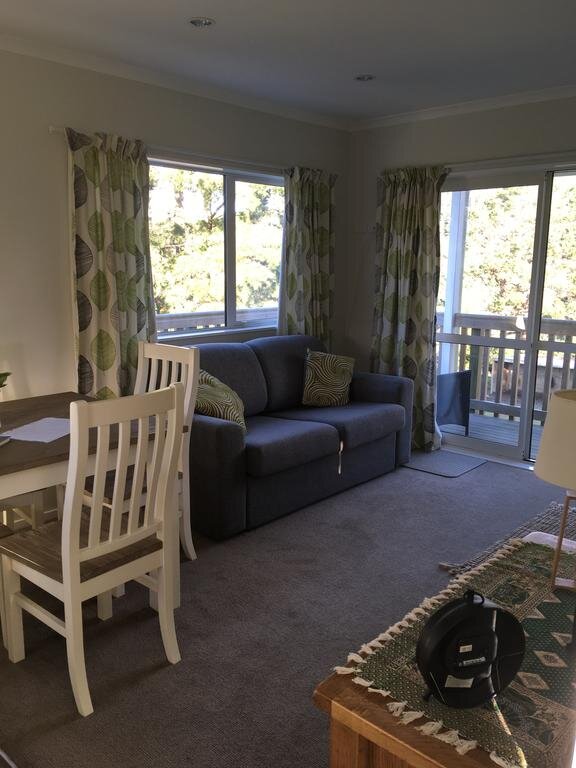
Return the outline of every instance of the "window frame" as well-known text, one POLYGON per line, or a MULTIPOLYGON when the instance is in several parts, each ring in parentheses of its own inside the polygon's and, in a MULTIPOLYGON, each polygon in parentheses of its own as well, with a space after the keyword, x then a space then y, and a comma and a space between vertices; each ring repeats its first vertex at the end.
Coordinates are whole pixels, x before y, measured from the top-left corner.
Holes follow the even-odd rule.
MULTIPOLYGON (((174 159, 155 154, 149 157, 150 166, 180 169, 194 172, 207 173, 219 176, 223 178, 224 209, 224 325, 197 330, 189 329, 178 331, 158 331, 157 336, 158 341, 183 344, 190 340, 210 336, 245 335, 249 338, 255 335, 266 335, 277 332, 278 326, 277 312, 279 308, 280 296, 278 296, 278 304, 273 308, 276 313, 276 320, 274 324, 267 322, 260 324, 241 323, 237 318, 236 289, 236 181, 280 187, 286 193, 284 177, 275 169, 267 171, 261 170, 246 170, 235 167, 219 167, 183 160, 174 159)), ((164 314, 156 314, 157 321, 164 314)), ((192 316, 197 313, 188 313, 192 316)))

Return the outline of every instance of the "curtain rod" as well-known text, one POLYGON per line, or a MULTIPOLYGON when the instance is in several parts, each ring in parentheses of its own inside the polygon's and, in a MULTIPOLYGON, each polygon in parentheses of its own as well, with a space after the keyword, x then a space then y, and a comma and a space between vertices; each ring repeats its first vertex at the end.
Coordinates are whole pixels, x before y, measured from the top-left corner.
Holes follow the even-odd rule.
POLYGON ((576 148, 564 152, 544 153, 529 155, 510 156, 462 163, 446 163, 446 166, 451 174, 463 174, 467 172, 480 172, 484 170, 488 172, 506 168, 539 169, 549 166, 553 168, 570 167, 576 165, 576 148))
MULTIPOLYGON (((162 160, 171 160, 175 162, 195 162, 199 164, 203 162, 214 164, 223 169, 232 169, 240 167, 255 173, 262 172, 271 173, 276 176, 283 176, 284 168, 291 167, 288 163, 280 167, 276 164, 244 161, 220 156, 197 153, 189 149, 146 144, 149 159, 162 160)), ((65 134, 66 129, 64 126, 50 125, 47 130, 51 134, 65 134)))

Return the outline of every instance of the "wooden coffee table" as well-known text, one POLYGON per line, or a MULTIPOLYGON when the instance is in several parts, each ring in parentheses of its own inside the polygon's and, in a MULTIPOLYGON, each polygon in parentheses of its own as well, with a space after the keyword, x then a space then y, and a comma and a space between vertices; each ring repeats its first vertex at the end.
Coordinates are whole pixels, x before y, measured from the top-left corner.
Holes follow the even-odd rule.
POLYGON ((375 694, 369 693, 346 676, 334 674, 319 685, 314 693, 314 701, 317 707, 330 715, 330 768, 495 768, 495 764, 484 750, 477 748, 462 756, 452 747, 432 737, 421 734, 416 728, 420 721, 407 725, 401 725, 399 719, 390 714, 383 700, 375 694))

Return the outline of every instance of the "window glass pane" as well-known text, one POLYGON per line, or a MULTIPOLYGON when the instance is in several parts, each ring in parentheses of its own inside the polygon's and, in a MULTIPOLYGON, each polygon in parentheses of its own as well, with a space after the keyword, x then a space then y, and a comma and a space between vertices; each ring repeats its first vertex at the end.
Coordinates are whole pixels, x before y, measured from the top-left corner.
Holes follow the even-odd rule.
POLYGON ((535 457, 539 448, 538 435, 545 421, 549 396, 556 389, 576 389, 576 353, 572 351, 572 346, 576 341, 576 173, 555 173, 553 182, 540 332, 540 342, 556 342, 556 349, 539 350, 536 377, 531 456, 535 457))
POLYGON ((159 319, 158 331, 179 330, 219 326, 225 325, 224 195, 223 175, 162 166, 152 166, 150 170, 150 200, 149 211, 151 254, 155 299, 157 314, 194 313, 193 317, 178 321, 173 318, 170 322, 159 319))
MULTIPOLYGON (((558 174, 554 176, 551 207, 542 313, 543 318, 562 319, 572 321, 576 318, 576 173, 558 174)), ((556 329, 549 323, 551 333, 557 329, 557 335, 564 335, 572 329, 568 326, 560 326, 556 329)))
POLYGON ((446 293, 446 283, 448 260, 452 198, 453 192, 441 192, 440 220, 440 276, 437 300, 437 313, 443 313, 445 307, 446 293))
POLYGON ((538 186, 521 186, 490 189, 472 190, 469 194, 467 210, 461 312, 467 314, 486 314, 522 318, 527 317, 538 193, 538 186))
POLYGON ((236 292, 237 320, 239 324, 247 323, 251 325, 276 324, 276 310, 278 303, 284 208, 284 190, 280 186, 241 181, 235 181, 236 229, 236 292))

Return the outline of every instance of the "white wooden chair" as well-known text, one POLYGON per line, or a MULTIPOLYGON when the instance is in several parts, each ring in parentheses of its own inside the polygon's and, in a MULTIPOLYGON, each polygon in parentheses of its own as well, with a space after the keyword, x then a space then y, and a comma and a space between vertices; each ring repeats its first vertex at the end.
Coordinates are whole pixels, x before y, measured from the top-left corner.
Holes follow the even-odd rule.
POLYGON ((186 557, 192 560, 196 558, 196 554, 191 533, 190 518, 190 484, 189 451, 192 424, 197 395, 199 368, 199 351, 197 347, 179 347, 170 345, 149 343, 140 341, 138 345, 138 363, 134 394, 140 394, 162 388, 176 382, 182 383, 184 387, 184 427, 179 462, 179 487, 180 541, 186 557))
POLYGON ((83 643, 82 602, 92 597, 107 599, 113 588, 132 579, 146 581, 150 572, 157 572, 159 621, 166 655, 171 664, 180 661, 174 623, 173 571, 180 566, 173 556, 178 535, 176 503, 176 478, 183 423, 183 385, 178 383, 160 391, 113 400, 93 402, 76 401, 70 405, 71 435, 70 456, 62 521, 50 522, 36 529, 13 534, 0 541, 5 601, 5 634, 10 661, 18 662, 25 657, 22 612, 26 610, 66 638, 69 672, 78 711, 85 716, 93 712, 86 674, 83 643), (20 592, 21 576, 64 602, 64 621, 20 592), (115 483, 111 507, 103 506, 103 500, 110 450, 116 450, 115 483), (134 466, 128 512, 125 513, 125 486, 129 463, 134 466), (91 428, 96 428, 96 454, 89 454, 91 428), (93 494, 86 495, 85 489, 86 475, 94 475, 93 494), (142 508, 144 482, 147 486, 142 508), (150 430, 151 416, 156 420, 150 430))
POLYGON ((16 497, 0 500, 0 510, 1 516, 0 523, 15 531, 26 525, 36 528, 43 523, 56 516, 57 510, 57 505, 48 506, 49 489, 45 490, 33 492, 16 497))
MULTIPOLYGON (((195 559, 196 555, 193 543, 190 524, 190 500, 189 449, 191 430, 197 393, 199 368, 199 351, 197 347, 178 347, 169 345, 149 343, 140 341, 138 345, 138 363, 134 394, 144 394, 180 381, 184 388, 184 423, 179 461, 178 485, 178 502, 180 521, 180 542, 188 559, 195 559)), ((104 504, 110 506, 112 493, 114 488, 114 472, 110 471, 107 478, 104 495, 104 504)), ((130 490, 131 469, 128 470, 127 495, 130 490)), ((86 488, 90 493, 92 485, 91 480, 86 488)))

